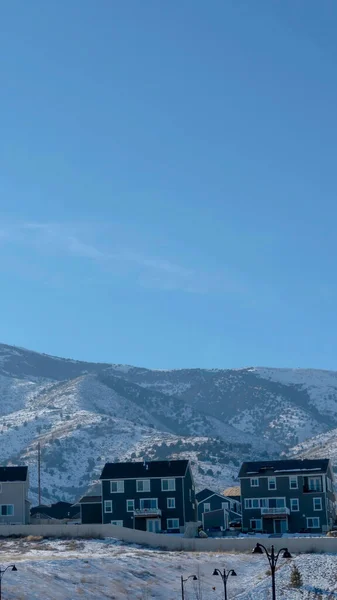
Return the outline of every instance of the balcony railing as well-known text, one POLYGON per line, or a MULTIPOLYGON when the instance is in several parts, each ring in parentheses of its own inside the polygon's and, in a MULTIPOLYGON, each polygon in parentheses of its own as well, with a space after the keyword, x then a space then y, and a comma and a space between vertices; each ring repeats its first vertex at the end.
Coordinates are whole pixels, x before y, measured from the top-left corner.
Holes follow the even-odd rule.
POLYGON ((157 516, 161 516, 162 513, 161 509, 155 508, 144 508, 140 509, 135 509, 134 512, 134 516, 137 517, 157 516))
POLYGON ((290 513, 290 511, 288 507, 277 507, 275 508, 261 508, 261 515, 285 515, 283 514, 289 515, 290 513))

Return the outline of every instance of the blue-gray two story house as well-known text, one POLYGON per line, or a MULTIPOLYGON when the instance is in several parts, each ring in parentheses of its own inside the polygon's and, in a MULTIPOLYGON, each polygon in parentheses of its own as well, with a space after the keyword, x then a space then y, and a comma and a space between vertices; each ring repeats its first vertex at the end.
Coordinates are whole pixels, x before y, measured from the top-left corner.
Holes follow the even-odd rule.
POLYGON ((187 522, 196 522, 197 516, 194 482, 189 460, 171 460, 169 461, 159 461, 108 463, 104 466, 101 476, 102 502, 102 522, 153 532, 165 531, 170 532, 183 532, 187 522))
POLYGON ((293 533, 304 532, 321 533, 331 529, 335 516, 334 476, 329 459, 284 459, 286 460, 270 461, 244 462, 241 467, 239 477, 241 483, 242 523, 243 530, 253 530, 261 532, 279 534, 287 532, 293 533))

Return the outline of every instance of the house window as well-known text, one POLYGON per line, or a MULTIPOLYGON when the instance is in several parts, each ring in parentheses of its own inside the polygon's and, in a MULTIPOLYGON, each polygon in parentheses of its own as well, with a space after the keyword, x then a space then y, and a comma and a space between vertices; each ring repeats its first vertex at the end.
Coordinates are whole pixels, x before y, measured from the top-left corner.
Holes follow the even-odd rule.
POLYGON ((310 517, 306 519, 307 523, 307 528, 310 529, 316 529, 320 528, 320 518, 318 517, 310 517))
POLYGON ((176 519, 171 518, 173 519, 168 518, 170 519, 167 519, 167 529, 179 529, 179 519, 175 518, 176 519))
POLYGON ((209 512, 211 510, 210 505, 210 503, 204 503, 204 512, 209 512))
POLYGON ((229 502, 222 502, 221 506, 223 510, 224 509, 228 509, 229 508, 228 503, 229 502))
POLYGON ((104 512, 107 513, 111 513, 113 512, 112 507, 112 501, 110 500, 105 500, 104 503, 104 512))
POLYGON ((308 486, 310 491, 322 491, 322 484, 321 477, 310 477, 308 481, 308 486))
POLYGON ((250 528, 253 530, 257 530, 261 531, 262 529, 262 520, 260 519, 251 519, 250 522, 250 528))
POLYGON ((269 477, 268 480, 268 489, 271 490, 276 490, 276 478, 274 477, 269 477))
POLYGON ((145 509, 158 509, 158 499, 156 498, 143 498, 145 499, 140 499, 140 509, 144 510, 145 509))
POLYGON ((260 499, 256 498, 254 499, 245 499, 245 509, 259 508, 260 506, 260 499))
POLYGON ((0 512, 1 516, 13 516, 14 514, 14 505, 10 504, 6 505, 5 503, 4 505, 0 505, 0 512))
POLYGON ((113 525, 123 527, 123 520, 112 520, 111 523, 113 525))
POLYGON ((289 479, 289 485, 290 489, 298 489, 298 477, 296 476, 290 476, 289 479))
POLYGON ((161 487, 162 491, 175 491, 176 487, 175 483, 175 479, 162 479, 161 482, 161 487))
POLYGON ((314 511, 321 511, 322 509, 322 498, 318 497, 319 498, 313 498, 313 507, 314 511))
POLYGON ((110 493, 124 493, 124 481, 119 481, 110 481, 110 493))
POLYGON ((250 478, 250 486, 253 487, 259 487, 259 478, 250 478))
POLYGON ((174 509, 176 506, 175 502, 175 498, 167 498, 167 508, 170 509, 174 509))
POLYGON ((299 499, 297 498, 291 498, 290 501, 290 510, 293 512, 298 512, 299 510, 299 499))
POLYGON ((135 509, 135 500, 133 499, 128 499, 126 502, 127 512, 133 512, 135 509))
POLYGON ((149 492, 150 490, 150 480, 148 479, 146 480, 137 480, 136 483, 136 488, 137 492, 149 492))

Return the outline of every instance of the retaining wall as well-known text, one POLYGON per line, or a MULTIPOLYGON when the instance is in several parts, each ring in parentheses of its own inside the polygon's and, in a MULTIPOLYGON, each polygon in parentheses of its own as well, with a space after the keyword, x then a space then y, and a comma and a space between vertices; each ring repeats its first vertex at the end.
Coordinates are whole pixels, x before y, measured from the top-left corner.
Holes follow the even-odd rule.
POLYGON ((102 538, 107 537, 116 538, 125 542, 146 545, 172 551, 184 551, 208 552, 212 551, 219 552, 250 552, 258 541, 268 547, 273 544, 277 550, 287 545, 290 552, 299 553, 313 552, 318 553, 322 552, 337 553, 337 538, 329 537, 275 538, 260 538, 256 536, 241 538, 185 538, 172 535, 158 534, 125 528, 107 524, 103 525, 99 524, 89 525, 82 524, 78 525, 72 524, 31 524, 29 525, 0 525, 0 537, 6 537, 14 535, 27 536, 91 538, 102 538))

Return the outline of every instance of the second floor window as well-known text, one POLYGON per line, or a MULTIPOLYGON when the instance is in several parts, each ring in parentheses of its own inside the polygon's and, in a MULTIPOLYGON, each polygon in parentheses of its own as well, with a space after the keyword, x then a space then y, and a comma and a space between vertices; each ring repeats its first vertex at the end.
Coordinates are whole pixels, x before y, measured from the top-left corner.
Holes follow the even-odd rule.
POLYGON ((146 492, 150 491, 150 480, 148 479, 146 480, 137 480, 136 483, 136 488, 137 492, 146 492))
POLYGON ((157 509, 158 507, 158 499, 156 498, 148 498, 150 499, 143 498, 145 499, 140 499, 140 509, 144 510, 145 509, 157 509))
POLYGON ((314 511, 321 511, 322 509, 322 498, 318 497, 319 498, 313 498, 313 507, 314 511))
POLYGON ((298 480, 297 476, 290 476, 289 479, 289 485, 290 489, 297 489, 298 487, 298 480))
POLYGON ((110 481, 110 493, 124 493, 124 481, 116 480, 118 481, 110 481))
POLYGON ((209 512, 210 510, 210 503, 204 503, 204 512, 209 512))
POLYGON ((175 479, 162 479, 161 482, 161 487, 162 491, 175 491, 176 488, 175 483, 175 479))
POLYGON ((269 477, 268 480, 268 489, 271 490, 276 490, 276 478, 274 477, 269 477))
POLYGON ((308 480, 308 487, 310 491, 322 491, 322 482, 321 477, 310 477, 308 480))
POLYGON ((250 486, 253 487, 259 487, 259 478, 250 478, 250 486))
POLYGON ((299 499, 297 498, 291 498, 290 501, 290 510, 293 512, 298 512, 299 510, 299 499))

